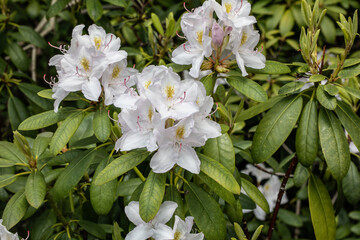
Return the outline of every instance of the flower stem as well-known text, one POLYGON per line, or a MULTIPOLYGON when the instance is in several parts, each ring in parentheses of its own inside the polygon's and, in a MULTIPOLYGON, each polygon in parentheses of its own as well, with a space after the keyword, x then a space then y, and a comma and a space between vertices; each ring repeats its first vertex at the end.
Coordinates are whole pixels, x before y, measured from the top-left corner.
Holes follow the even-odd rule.
POLYGON ((135 172, 144 183, 146 180, 146 178, 145 178, 137 167, 134 167, 133 169, 135 172))

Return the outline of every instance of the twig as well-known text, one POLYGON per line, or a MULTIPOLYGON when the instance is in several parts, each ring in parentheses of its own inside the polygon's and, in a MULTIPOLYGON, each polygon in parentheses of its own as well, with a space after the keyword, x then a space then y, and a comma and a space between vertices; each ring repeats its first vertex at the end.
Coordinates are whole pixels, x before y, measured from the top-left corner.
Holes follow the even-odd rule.
POLYGON ((290 155, 293 154, 293 151, 284 143, 283 142, 282 146, 290 155))
MULTIPOLYGON (((296 204, 296 215, 300 215, 301 209, 301 200, 299 199, 297 199, 296 204)), ((300 230, 297 226, 294 231, 294 239, 298 239, 300 234, 300 230)))
MULTIPOLYGON (((255 164, 254 166, 260 170, 271 175, 275 175, 280 177, 284 177, 287 175, 284 173, 275 173, 267 170, 259 165, 255 164)), ((295 176, 292 174, 291 174, 288 176, 292 178, 295 176)))
POLYGON ((36 82, 36 61, 37 53, 36 48, 37 47, 33 46, 32 50, 32 54, 31 57, 32 55, 31 59, 32 57, 31 66, 31 77, 34 82, 36 82))
POLYGON ((272 216, 271 223, 266 240, 270 240, 272 236, 272 233, 275 227, 275 224, 277 216, 280 206, 281 200, 285 191, 285 187, 290 175, 297 163, 297 157, 295 156, 290 164, 290 165, 285 175, 281 185, 280 190, 278 194, 276 205, 272 216))
POLYGON ((250 235, 247 227, 247 222, 243 217, 243 229, 247 239, 250 239, 250 235))

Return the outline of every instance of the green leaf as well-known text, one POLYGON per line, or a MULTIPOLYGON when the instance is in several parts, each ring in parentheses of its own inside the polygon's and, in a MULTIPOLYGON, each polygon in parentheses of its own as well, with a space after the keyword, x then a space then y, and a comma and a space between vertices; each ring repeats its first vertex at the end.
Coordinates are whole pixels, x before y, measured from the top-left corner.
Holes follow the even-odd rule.
POLYGON ((140 179, 141 178, 133 178, 124 182, 120 182, 117 187, 117 196, 123 197, 127 196, 131 196, 135 190, 142 182, 140 179))
POLYGON ((20 163, 27 164, 27 160, 25 156, 20 149, 17 148, 15 144, 8 142, 4 141, 0 141, 0 157, 14 162, 15 163, 20 163))
POLYGON ((23 121, 29 116, 28 111, 23 102, 16 97, 12 96, 10 96, 8 102, 7 109, 8 107, 8 114, 12 129, 12 130, 16 130, 21 122, 23 121))
POLYGON ((251 236, 251 240, 257 240, 261 233, 263 226, 264 225, 260 225, 255 231, 252 237, 251 236))
POLYGON ((6 46, 6 50, 11 60, 16 67, 22 71, 27 71, 29 67, 30 61, 30 60, 24 51, 16 42, 11 42, 13 43, 8 43, 6 46))
POLYGON ((302 227, 303 225, 303 223, 301 217, 292 212, 291 211, 280 208, 278 214, 278 218, 286 224, 290 226, 297 227, 302 227))
POLYGON ((241 185, 246 193, 248 197, 249 197, 261 208, 267 213, 269 213, 269 205, 267 201, 259 189, 246 179, 245 178, 241 178, 241 185))
POLYGON ((309 79, 309 82, 320 82, 326 79, 326 76, 319 74, 315 74, 317 75, 311 75, 309 79))
POLYGON ((316 93, 317 100, 319 101, 322 106, 330 110, 335 110, 336 106, 336 102, 337 102, 335 97, 330 95, 326 92, 325 93, 324 87, 323 85, 319 85, 317 88, 316 93))
POLYGON ((325 86, 324 84, 324 89, 329 95, 334 96, 338 94, 339 92, 338 88, 335 86, 331 84, 326 84, 325 86))
POLYGON ((346 92, 356 98, 360 99, 360 90, 358 89, 353 88, 351 87, 343 86, 339 85, 341 86, 337 86, 340 87, 346 90, 346 92))
POLYGON ((315 233, 316 239, 320 239, 335 240, 336 228, 335 218, 334 211, 329 193, 319 177, 313 175, 310 177, 308 189, 309 203, 311 218, 315 233))
POLYGON ((25 188, 25 195, 28 202, 32 207, 36 208, 36 209, 40 207, 43 202, 45 198, 46 190, 46 185, 45 180, 43 175, 40 171, 34 170, 36 171, 32 171, 30 175, 28 176, 25 188))
POLYGON ((164 35, 164 30, 162 26, 159 18, 155 13, 151 13, 151 16, 152 22, 155 28, 158 32, 160 35, 164 36, 165 34, 164 35))
POLYGON ((53 136, 50 143, 50 152, 55 155, 59 153, 66 145, 74 134, 78 128, 85 116, 85 112, 75 112, 69 116, 64 120, 60 126, 56 131, 53 136))
POLYGON ((212 95, 216 79, 217 78, 216 75, 212 74, 209 74, 205 76, 200 79, 200 80, 203 84, 206 90, 206 95, 209 96, 207 95, 212 95))
POLYGON ((288 94, 293 93, 301 89, 305 84, 305 82, 292 82, 288 83, 283 86, 279 89, 278 94, 288 94))
POLYGON ((172 201, 177 203, 178 205, 174 213, 174 215, 178 215, 179 217, 183 219, 185 218, 185 214, 187 210, 185 208, 183 200, 180 194, 178 189, 173 184, 172 186, 168 186, 165 191, 164 201, 172 201))
POLYGON ((276 96, 269 99, 265 102, 261 103, 249 108, 244 111, 241 112, 235 120, 235 122, 239 122, 242 121, 247 120, 271 108, 278 102, 282 99, 286 97, 284 96, 276 96))
POLYGON ((104 142, 109 138, 111 131, 111 125, 110 120, 107 114, 106 109, 102 108, 99 108, 96 112, 94 116, 93 123, 93 127, 95 135, 98 139, 99 141, 104 142))
MULTIPOLYGON (((111 180, 113 181, 107 182, 107 183, 100 186, 96 185, 93 182, 90 187, 90 200, 93 207, 93 208, 98 215, 107 215, 110 211, 113 205, 114 200, 116 195, 117 183, 116 179, 111 180)), ((107 163, 106 159, 102 159, 97 168, 94 174, 93 179, 95 179, 102 170, 106 167, 106 163, 107 163)))
POLYGON ((0 176, 0 188, 2 188, 8 185, 9 185, 17 180, 17 176, 13 174, 3 174, 1 175, 0 176))
MULTIPOLYGON (((43 89, 45 90, 38 91, 37 94, 39 96, 46 99, 55 100, 52 97, 53 93, 52 89, 43 89)), ((80 100, 81 98, 77 93, 71 92, 70 91, 69 95, 64 98, 63 101, 73 101, 80 100)))
POLYGON ((265 116, 260 122, 257 128, 253 139, 252 150, 252 154, 253 160, 257 163, 263 162, 270 158, 285 141, 290 134, 296 123, 298 119, 301 112, 302 108, 303 101, 301 96, 294 96, 282 100, 275 105, 273 107, 265 116))
MULTIPOLYGON (((343 65, 343 69, 344 68, 350 67, 356 65, 360 63, 360 58, 349 58, 347 59, 346 59, 343 65)), ((339 63, 333 63, 335 64, 331 64, 326 70, 335 70, 337 68, 338 64, 339 63)))
POLYGON ((301 187, 308 179, 310 175, 308 170, 301 164, 297 164, 294 174, 294 185, 297 187, 301 187))
POLYGON ((50 142, 53 135, 53 133, 51 132, 45 132, 38 134, 38 135, 34 141, 33 145, 31 149, 32 155, 35 159, 38 159, 41 154, 46 150, 50 142))
POLYGON ((311 166, 317 155, 318 149, 318 133, 317 104, 312 97, 309 102, 305 106, 302 112, 296 134, 295 145, 297 156, 300 163, 306 167, 311 166))
POLYGON ((344 194, 346 198, 351 204, 356 205, 360 200, 360 187, 359 189, 360 183, 360 175, 356 165, 352 162, 351 161, 349 170, 345 176, 342 181, 342 186, 344 194))
POLYGON ((341 122, 350 136, 355 145, 359 150, 360 148, 360 119, 358 115, 352 110, 350 106, 343 102, 339 101, 336 103, 338 103, 337 107, 335 111, 341 122))
POLYGON ((349 213, 349 218, 356 220, 360 220, 360 211, 353 211, 349 213))
POLYGON ((10 160, 5 159, 1 158, 0 159, 0 168, 6 167, 10 167, 15 165, 16 163, 10 160))
POLYGON ((123 155, 113 161, 107 166, 103 169, 95 179, 94 184, 97 185, 101 185, 114 179, 127 172, 135 167, 145 160, 149 155, 149 153, 145 150, 135 150, 123 155))
POLYGON ((48 19, 55 16, 56 15, 62 11, 65 7, 71 0, 58 0, 52 5, 51 5, 47 12, 46 16, 48 19))
POLYGON ((43 88, 33 84, 23 83, 21 83, 18 85, 20 90, 24 93, 25 96, 33 102, 40 107, 45 110, 48 110, 53 109, 53 101, 51 101, 44 99, 37 94, 38 92, 43 90, 43 88))
POLYGON ((346 68, 340 71, 338 75, 341 78, 350 78, 358 76, 360 73, 360 64, 354 66, 347 68, 346 68))
POLYGON ((233 145, 230 136, 226 133, 216 138, 214 138, 208 139, 204 147, 204 154, 218 161, 232 173, 234 172, 235 168, 235 154, 233 145))
POLYGON ((230 113, 228 108, 223 105, 222 103, 218 102, 217 106, 217 110, 221 116, 227 120, 229 122, 231 122, 232 117, 231 113, 230 113))
POLYGON ((320 142, 323 154, 330 171, 336 180, 341 180, 347 173, 349 168, 350 162, 350 153, 348 143, 344 133, 343 129, 339 120, 332 112, 325 109, 321 107, 318 120, 319 128, 319 132, 320 142))
POLYGON ((182 72, 182 71, 190 69, 192 65, 181 65, 174 63, 170 63, 165 66, 170 67, 172 68, 174 72, 179 73, 177 72, 182 72))
POLYGON ((141 218, 146 222, 148 222, 154 218, 158 212, 160 208, 165 192, 166 174, 158 174, 150 171, 145 183, 144 187, 140 196, 139 205, 141 218))
POLYGON ((87 150, 81 157, 73 159, 67 167, 62 172, 58 178, 55 184, 53 189, 55 197, 58 199, 60 199, 66 196, 76 185, 87 171, 93 159, 96 155, 96 151, 92 150, 87 150))
POLYGON ((220 185, 229 191, 235 194, 240 194, 240 187, 233 175, 232 173, 221 164, 215 160, 200 153, 198 153, 199 158, 201 162, 200 169, 200 170, 215 181, 220 185))
POLYGON ((89 221, 85 220, 80 220, 79 223, 80 226, 86 230, 84 231, 86 231, 91 234, 97 238, 104 239, 106 239, 106 234, 104 230, 99 226, 99 224, 89 221))
POLYGON ((326 40, 326 42, 331 43, 335 43, 336 35, 336 29, 335 25, 331 19, 329 17, 325 16, 323 19, 322 23, 320 25, 321 32, 324 36, 326 40))
POLYGON ((8 202, 4 210, 2 218, 3 220, 3 225, 9 230, 18 223, 25 214, 28 208, 28 204, 26 200, 25 193, 24 191, 20 191, 14 194, 8 202))
POLYGON ((295 23, 294 18, 290 9, 289 9, 285 11, 285 12, 282 16, 280 22, 279 29, 282 36, 283 36, 291 31, 295 23))
POLYGON ((126 0, 104 0, 104 1, 116 6, 122 7, 126 7, 126 0))
POLYGON ((39 33, 36 32, 33 28, 26 26, 19 26, 18 28, 19 32, 24 40, 38 47, 42 48, 46 48, 47 46, 47 44, 43 37, 41 37, 39 33))
POLYGON ((89 17, 95 22, 96 22, 101 19, 103 12, 103 8, 101 2, 98 0, 86 0, 86 6, 89 17))
POLYGON ((257 69, 247 68, 246 69, 248 73, 265 74, 286 74, 291 72, 290 68, 284 64, 279 62, 268 60, 265 64, 265 68, 261 69, 257 69))
POLYGON ((238 91, 246 96, 251 99, 258 102, 263 102, 267 101, 267 95, 265 91, 259 84, 252 80, 241 76, 235 76, 233 75, 227 78, 228 83, 238 91))
POLYGON ((57 113, 52 110, 48 111, 35 115, 32 116, 26 119, 20 124, 18 129, 21 130, 34 130, 44 128, 52 125, 67 118, 70 114, 74 113, 74 108, 69 108, 65 107, 67 108, 61 108, 57 113))
POLYGON ((203 232, 207 240, 224 240, 226 237, 226 223, 224 217, 224 215, 217 202, 202 189, 195 184, 190 182, 189 184, 185 185, 185 190, 189 193, 185 195, 186 203, 189 209, 191 217, 193 216, 196 224, 199 228, 201 232, 203 232))

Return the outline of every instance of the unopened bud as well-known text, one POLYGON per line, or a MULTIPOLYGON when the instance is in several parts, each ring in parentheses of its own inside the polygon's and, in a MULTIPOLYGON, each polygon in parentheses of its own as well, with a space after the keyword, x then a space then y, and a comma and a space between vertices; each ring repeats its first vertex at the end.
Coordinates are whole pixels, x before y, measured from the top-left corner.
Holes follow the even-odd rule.
POLYGON ((229 70, 226 65, 220 64, 222 65, 217 65, 216 68, 215 68, 218 73, 225 73, 229 72, 229 70))
POLYGON ((225 34, 225 33, 220 25, 215 22, 214 21, 212 28, 212 40, 213 44, 217 47, 220 47, 222 44, 225 34))

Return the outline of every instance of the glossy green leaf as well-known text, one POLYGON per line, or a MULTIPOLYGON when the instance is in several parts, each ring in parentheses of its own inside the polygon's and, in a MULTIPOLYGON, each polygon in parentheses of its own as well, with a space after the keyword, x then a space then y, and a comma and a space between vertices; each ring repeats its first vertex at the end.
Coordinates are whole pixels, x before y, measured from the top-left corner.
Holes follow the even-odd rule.
POLYGON ((359 89, 351 88, 353 87, 342 86, 338 86, 344 89, 344 91, 345 89, 347 93, 356 98, 360 99, 360 91, 359 89))
POLYGON ((270 158, 285 141, 290 134, 296 123, 298 119, 302 109, 302 105, 303 101, 301 96, 295 96, 293 97, 289 97, 282 100, 275 105, 273 107, 265 116, 260 122, 257 128, 253 139, 252 150, 252 154, 253 160, 257 163, 263 162, 270 158))
POLYGON ((226 204, 225 207, 225 211, 227 215, 228 216, 230 221, 236 223, 242 223, 243 217, 243 211, 242 206, 240 200, 241 199, 236 199, 235 203, 231 205, 230 204, 226 204))
POLYGON ((324 89, 329 95, 334 96, 338 94, 339 92, 338 88, 331 84, 326 84, 325 86, 324 84, 324 89))
POLYGON ((45 110, 48 110, 53 109, 53 101, 51 101, 44 99, 37 94, 38 92, 43 90, 43 88, 33 84, 23 83, 21 83, 18 85, 20 90, 24 93, 25 96, 33 102, 40 107, 45 110))
POLYGON ((92 161, 96 155, 96 151, 92 150, 87 150, 81 157, 73 159, 72 160, 68 166, 62 172, 58 178, 54 186, 53 190, 56 198, 59 199, 65 197, 76 185, 87 171, 92 161))
POLYGON ((4 141, 0 141, 0 157, 14 162, 15 163, 20 163, 27 164, 27 160, 25 156, 20 149, 17 148, 15 144, 8 142, 4 141))
POLYGON ((126 196, 131 196, 135 190, 142 182, 140 179, 141 178, 133 178, 123 182, 123 181, 118 184, 117 189, 117 196, 125 197, 126 196))
POLYGON ((198 153, 199 158, 201 162, 200 169, 200 170, 215 181, 220 185, 229 191, 235 194, 240 194, 240 187, 233 175, 232 173, 221 164, 217 161, 200 153, 198 153))
POLYGON ((93 125, 93 121, 95 113, 94 112, 90 112, 84 117, 79 126, 69 141, 69 147, 71 148, 80 146, 86 148, 91 148, 96 146, 90 144, 94 143, 98 142, 96 138, 97 137, 90 138, 95 135, 94 134, 93 125), (91 140, 94 139, 94 141, 91 140), (90 142, 90 143, 87 142, 91 141, 90 142))
POLYGON ((0 159, 0 168, 5 167, 10 167, 15 165, 16 163, 10 160, 5 159, 1 158, 0 159))
POLYGON ((280 22, 279 29, 282 36, 283 36, 291 31, 295 23, 294 18, 290 9, 289 9, 285 11, 285 12, 282 16, 280 22))
POLYGON ((216 75, 212 74, 208 74, 210 75, 205 76, 200 80, 203 84, 206 90, 206 95, 211 95, 213 92, 214 87, 216 79, 217 78, 216 75))
POLYGON ((185 190, 189 193, 185 195, 186 203, 189 209, 191 217, 193 216, 196 224, 199 228, 201 232, 203 232, 207 240, 224 240, 226 237, 226 224, 223 213, 217 202, 202 189, 195 184, 190 182, 189 184, 185 185, 185 190))
POLYGON ((146 222, 148 222, 154 218, 158 212, 160 208, 162 201, 164 197, 165 189, 166 178, 166 174, 162 173, 162 174, 155 173, 151 171, 148 176, 145 183, 144 187, 141 193, 139 202, 140 214, 141 218, 146 222))
POLYGON ((326 79, 326 76, 319 74, 315 74, 317 75, 311 75, 309 79, 309 82, 320 82, 326 79))
POLYGON ((56 113, 52 110, 48 111, 38 114, 32 116, 26 119, 20 124, 18 129, 21 130, 34 130, 44 128, 52 125, 67 118, 70 114, 74 113, 74 108, 62 108, 56 113))
POLYGON ((164 36, 164 30, 162 26, 159 18, 155 13, 151 13, 151 16, 152 22, 155 28, 158 32, 160 35, 164 36))
POLYGON ((59 153, 66 145, 74 134, 78 128, 85 116, 85 112, 75 112, 66 118, 58 128, 54 134, 51 140, 50 145, 50 152, 55 155, 59 153))
POLYGON ((290 226, 297 227, 302 227, 303 225, 303 224, 302 220, 300 216, 295 214, 294 212, 280 208, 278 214, 278 218, 286 224, 290 226))
POLYGON ((269 205, 267 201, 263 195, 258 188, 251 183, 251 182, 244 178, 241 178, 241 185, 248 196, 249 197, 261 208, 267 213, 269 213, 269 205))
POLYGON ((86 0, 86 7, 89 17, 95 22, 101 19, 103 12, 103 8, 101 2, 98 0, 86 0))
POLYGON ((228 108, 223 105, 222 103, 218 102, 217 106, 217 110, 220 115, 225 119, 227 120, 225 121, 231 122, 232 117, 231 113, 230 113, 228 108))
MULTIPOLYGON (((350 67, 356 65, 360 63, 360 58, 349 58, 347 59, 346 59, 343 65, 343 69, 344 68, 350 67)), ((337 68, 338 64, 339 63, 333 63, 335 64, 331 64, 327 69, 335 70, 337 68)))
POLYGON ((235 154, 233 145, 230 136, 226 133, 216 138, 214 138, 208 139, 204 147, 204 153, 205 155, 210 157, 219 162, 231 172, 231 173, 234 172, 235 166, 235 154))
POLYGON ((326 42, 331 43, 335 43, 336 35, 336 27, 332 20, 327 16, 326 15, 323 19, 322 23, 320 25, 321 33, 324 35, 326 42))
POLYGON ((342 182, 343 191, 346 198, 350 203, 355 205, 356 204, 360 201, 360 187, 359 189, 360 183, 360 174, 356 166, 352 161, 350 164, 349 170, 343 179, 342 182))
POLYGON ((177 203, 178 205, 174 213, 174 215, 178 215, 180 218, 184 219, 185 217, 185 212, 187 211, 185 208, 183 200, 178 189, 173 185, 172 186, 168 186, 165 191, 164 201, 172 201, 177 203))
POLYGON ((335 111, 341 122, 350 136, 355 145, 359 150, 360 148, 360 120, 359 116, 355 113, 353 111, 350 106, 343 102, 339 101, 338 100, 338 105, 335 111))
POLYGON ((257 69, 247 68, 246 69, 248 73, 252 73, 271 74, 286 74, 291 72, 290 68, 284 64, 279 62, 268 60, 265 64, 265 68, 261 69, 257 69))
POLYGON ((302 112, 296 134, 295 145, 297 155, 299 162, 306 167, 311 166, 317 155, 318 149, 318 121, 317 104, 312 98, 305 106, 302 112))
POLYGON ((360 220, 360 211, 353 211, 349 213, 349 218, 356 220, 360 220))
POLYGON ((301 187, 308 179, 310 175, 309 172, 306 167, 305 167, 301 164, 297 164, 294 174, 294 185, 297 187, 301 187))
POLYGON ((38 134, 34 141, 33 145, 31 149, 32 155, 35 159, 38 159, 41 154, 46 150, 50 142, 53 135, 53 133, 51 132, 45 132, 38 134))
POLYGON ((43 202, 45 198, 46 190, 46 185, 45 180, 43 174, 39 171, 35 170, 37 171, 32 171, 32 173, 28 176, 25 188, 25 195, 28 202, 32 207, 36 208, 36 209, 40 207, 43 202))
POLYGON ((26 107, 22 101, 16 97, 12 96, 10 96, 8 102, 7 108, 8 110, 8 114, 12 130, 16 130, 22 121, 24 121, 29 115, 28 111, 26 108, 26 107))
POLYGON ((255 231, 251 238, 251 240, 257 240, 261 233, 263 226, 264 225, 260 225, 255 231))
POLYGON ((360 73, 360 64, 354 66, 352 66, 344 69, 339 72, 338 76, 341 78, 350 78, 358 76, 360 73))
POLYGON ((319 101, 322 106, 330 110, 335 110, 336 106, 336 102, 337 102, 335 97, 330 95, 324 90, 324 86, 323 85, 319 85, 317 88, 316 93, 317 100, 319 101))
POLYGON ((294 81, 296 82, 291 82, 286 84, 279 89, 278 94, 290 94, 295 92, 301 89, 305 84, 305 82, 298 82, 294 81))
POLYGON ((348 143, 344 133, 343 129, 339 120, 332 112, 325 109, 321 107, 318 120, 319 130, 319 134, 320 142, 323 154, 329 169, 333 176, 337 180, 341 180, 347 173, 349 168, 350 162, 350 153, 348 143))
POLYGON ((85 220, 81 220, 80 219, 79 224, 83 229, 97 238, 102 239, 106 239, 106 234, 104 230, 99 226, 99 224, 89 221, 85 220))
POLYGON ((48 19, 55 16, 56 15, 62 11, 65 7, 71 0, 58 0, 52 5, 51 5, 47 12, 46 16, 48 19))
POLYGON ((329 193, 319 177, 313 175, 310 177, 308 189, 309 203, 311 218, 313 226, 315 233, 316 239, 320 239, 335 240, 336 227, 334 211, 329 193))
POLYGON ((69 163, 74 159, 79 158, 83 151, 77 150, 72 150, 58 155, 52 158, 48 161, 46 162, 47 166, 55 166, 64 164, 69 163))
MULTIPOLYGON (((107 215, 110 211, 113 205, 114 200, 116 195, 117 183, 116 179, 113 179, 113 180, 104 184, 100 186, 96 185, 92 183, 90 187, 90 200, 93 207, 93 208, 97 214, 102 215, 107 215)), ((97 179, 96 178, 101 171, 106 167, 106 159, 102 159, 95 171, 93 179, 97 179)))
POLYGON ((246 96, 251 99, 258 102, 265 102, 267 99, 267 95, 265 91, 259 84, 252 80, 241 76, 231 76, 227 78, 228 83, 238 91, 246 96))
POLYGON ((94 184, 99 185, 101 185, 114 179, 127 172, 135 167, 145 160, 149 155, 149 153, 145 150, 136 150, 129 152, 112 161, 109 165, 104 168, 95 179, 94 184))
POLYGON ((24 51, 16 42, 12 42, 7 44, 6 47, 7 52, 11 60, 16 67, 22 71, 27 71, 29 67, 30 61, 30 60, 24 51))
POLYGON ((0 188, 2 188, 16 181, 17 180, 17 176, 13 174, 4 174, 0 175, 0 188))
POLYGON ((96 138, 97 137, 99 141, 104 142, 109 138, 111 131, 111 125, 110 120, 108 116, 107 112, 105 108, 99 108, 96 112, 94 116, 93 123, 93 127, 96 138))
MULTIPOLYGON (((43 98, 47 99, 54 100, 52 97, 53 93, 52 89, 45 89, 38 92, 37 91, 37 95, 43 98)), ((63 100, 64 101, 73 101, 80 100, 81 98, 78 94, 74 92, 70 92, 63 100)))
POLYGON ((174 63, 170 63, 165 66, 170 67, 172 68, 174 72, 179 73, 177 72, 182 72, 182 71, 190 69, 192 65, 181 65, 174 63))
POLYGON ((41 48, 46 48, 47 46, 47 44, 43 37, 41 37, 39 33, 36 32, 33 28, 26 26, 19 26, 18 28, 19 32, 24 40, 29 43, 41 48))
POLYGON ((25 193, 24 191, 20 191, 14 194, 8 202, 4 210, 2 217, 3 221, 3 225, 9 230, 19 222, 25 214, 28 208, 28 204, 26 200, 25 193))

